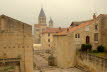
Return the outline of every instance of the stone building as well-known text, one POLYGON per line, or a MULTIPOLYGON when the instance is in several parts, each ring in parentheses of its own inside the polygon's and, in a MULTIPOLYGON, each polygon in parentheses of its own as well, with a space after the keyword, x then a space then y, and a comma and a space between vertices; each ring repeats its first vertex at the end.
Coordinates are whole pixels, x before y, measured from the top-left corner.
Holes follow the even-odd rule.
POLYGON ((98 45, 104 45, 107 51, 107 31, 106 33, 107 29, 107 15, 105 14, 101 14, 98 16, 97 17, 94 13, 93 18, 93 19, 81 22, 79 24, 77 23, 73 23, 75 24, 70 26, 72 27, 70 27, 66 30, 59 33, 56 33, 54 36, 54 43, 53 54, 56 59, 56 62, 57 66, 64 68, 74 67, 76 64, 77 59, 76 58, 76 53, 78 49, 80 49, 82 44, 91 44, 93 48, 94 51, 96 49, 98 45))
POLYGON ((49 23, 49 28, 53 28, 53 22, 52 18, 50 18, 49 23))
POLYGON ((67 28, 48 28, 44 30, 41 35, 42 35, 41 39, 42 43, 41 41, 42 47, 42 48, 47 49, 51 49, 53 46, 53 35, 59 32, 61 32, 65 30, 67 28))
POLYGON ((7 16, 3 15, 1 15, 0 18, 0 66, 6 65, 7 66, 11 66, 15 67, 15 69, 19 70, 14 72, 33 72, 33 47, 32 32, 32 26, 28 24, 22 22, 7 16))
POLYGON ((34 27, 34 43, 36 44, 40 44, 41 42, 41 36, 42 38, 41 34, 43 31, 44 30, 48 28, 52 28, 53 26, 53 21, 51 17, 49 21, 49 26, 47 25, 46 20, 46 16, 44 11, 42 7, 39 15, 38 18, 38 24, 35 24, 34 27))
POLYGON ((41 43, 41 34, 42 30, 46 29, 47 27, 46 20, 46 16, 42 7, 39 15, 38 18, 38 24, 35 24, 34 27, 34 43, 39 44, 41 43))

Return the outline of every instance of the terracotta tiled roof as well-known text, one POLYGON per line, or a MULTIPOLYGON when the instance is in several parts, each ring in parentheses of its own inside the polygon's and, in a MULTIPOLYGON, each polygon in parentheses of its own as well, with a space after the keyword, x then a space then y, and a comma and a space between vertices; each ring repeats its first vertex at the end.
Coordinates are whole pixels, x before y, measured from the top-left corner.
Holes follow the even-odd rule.
POLYGON ((42 34, 47 33, 56 33, 64 31, 66 28, 49 28, 45 29, 42 33, 42 34))
POLYGON ((79 25, 80 26, 72 27, 68 28, 68 31, 67 29, 63 31, 56 34, 54 35, 66 35, 76 30, 86 26, 92 24, 94 24, 92 23, 96 20, 92 20, 88 21, 79 25))
POLYGON ((70 26, 77 26, 83 23, 88 22, 91 20, 86 20, 86 21, 74 22, 72 22, 70 26))

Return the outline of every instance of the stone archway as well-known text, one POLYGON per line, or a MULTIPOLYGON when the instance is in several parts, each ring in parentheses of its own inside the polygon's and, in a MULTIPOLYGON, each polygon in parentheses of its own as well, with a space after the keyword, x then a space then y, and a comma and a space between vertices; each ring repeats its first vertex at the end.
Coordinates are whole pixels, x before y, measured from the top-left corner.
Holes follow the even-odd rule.
POLYGON ((86 36, 86 44, 90 44, 90 37, 88 36, 86 36))

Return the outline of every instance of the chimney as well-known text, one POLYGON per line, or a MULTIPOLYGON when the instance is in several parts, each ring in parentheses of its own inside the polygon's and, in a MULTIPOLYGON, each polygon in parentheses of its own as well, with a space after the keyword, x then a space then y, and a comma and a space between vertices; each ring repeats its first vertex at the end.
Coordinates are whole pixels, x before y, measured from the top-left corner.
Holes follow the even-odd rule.
POLYGON ((93 19, 96 19, 96 14, 94 12, 93 17, 93 19))
POLYGON ((69 32, 69 28, 67 28, 67 32, 69 32))
POLYGON ((59 30, 61 30, 61 27, 59 27, 59 30))

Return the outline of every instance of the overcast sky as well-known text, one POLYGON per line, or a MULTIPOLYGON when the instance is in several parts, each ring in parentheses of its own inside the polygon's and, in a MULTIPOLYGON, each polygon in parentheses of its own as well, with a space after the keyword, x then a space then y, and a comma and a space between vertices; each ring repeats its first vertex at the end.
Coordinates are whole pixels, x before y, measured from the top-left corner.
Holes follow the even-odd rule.
POLYGON ((54 26, 57 27, 55 26, 59 27, 58 26, 64 27, 68 27, 72 21, 78 21, 87 20, 92 18, 93 13, 97 13, 97 15, 101 13, 103 14, 107 14, 107 0, 0 0, 0 15, 3 14, 5 14, 6 15, 22 21, 27 23, 32 24, 30 25, 37 24, 38 22, 38 17, 41 7, 43 7, 46 15, 47 17, 47 23, 50 17, 51 16, 54 22, 54 26))

